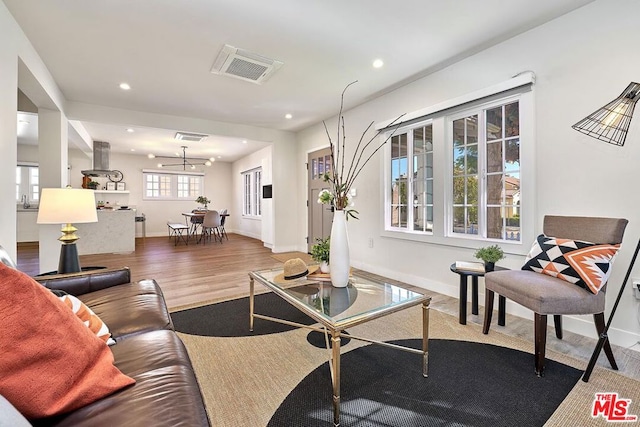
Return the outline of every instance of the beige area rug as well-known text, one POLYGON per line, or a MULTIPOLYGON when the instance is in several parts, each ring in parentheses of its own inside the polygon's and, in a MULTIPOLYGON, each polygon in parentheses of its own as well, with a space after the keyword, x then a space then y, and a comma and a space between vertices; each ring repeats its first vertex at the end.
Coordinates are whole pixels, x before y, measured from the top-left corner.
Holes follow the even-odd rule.
POLYGON ((283 253, 276 253, 270 256, 283 263, 290 259, 298 258, 302 259, 305 263, 310 264, 314 262, 310 255, 306 253, 300 252, 285 252, 283 253))
MULTIPOLYGON (((272 415, 293 388, 309 373, 328 360, 328 351, 311 346, 306 339, 309 330, 299 329, 277 334, 235 338, 200 337, 180 333, 191 357, 203 393, 212 426, 266 426, 272 415)), ((545 425, 550 426, 603 426, 611 424, 601 418, 593 419, 591 413, 595 393, 617 392, 620 398, 632 399, 631 414, 640 415, 640 382, 623 376, 604 368, 596 367, 588 384, 579 380, 575 387, 545 425)), ((482 334, 480 326, 472 324, 460 325, 456 317, 430 309, 430 338, 453 339, 486 343, 508 347, 532 353, 533 343, 499 333, 493 330, 487 335, 482 334)), ((421 307, 415 307, 348 330, 351 334, 380 340, 421 338, 421 307)), ((547 357, 580 369, 586 368, 586 362, 577 360, 562 354, 548 351, 547 357)), ((352 339, 343 349, 343 353, 367 344, 352 339)), ((531 371, 523 374, 533 375, 533 355, 531 361, 531 371)))

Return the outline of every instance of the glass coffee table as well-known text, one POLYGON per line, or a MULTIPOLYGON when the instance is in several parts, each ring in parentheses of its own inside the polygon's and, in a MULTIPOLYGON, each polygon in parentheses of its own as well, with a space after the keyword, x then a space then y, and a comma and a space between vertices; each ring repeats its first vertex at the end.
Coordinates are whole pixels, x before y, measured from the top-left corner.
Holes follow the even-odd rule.
POLYGON ((380 318, 416 305, 422 304, 422 325, 423 329, 422 346, 420 350, 356 336, 349 333, 346 337, 422 355, 423 376, 428 377, 428 334, 430 297, 422 293, 394 284, 365 277, 357 272, 352 274, 349 285, 344 288, 333 287, 329 281, 311 276, 291 281, 285 284, 273 280, 284 271, 280 268, 250 272, 250 330, 253 331, 254 318, 258 318, 297 327, 312 329, 324 333, 327 349, 331 348, 329 361, 333 391, 334 426, 339 426, 340 414, 340 339, 345 329, 380 318), (254 308, 254 287, 255 281, 263 285, 302 312, 318 322, 321 326, 313 325, 309 326, 255 313, 254 308))

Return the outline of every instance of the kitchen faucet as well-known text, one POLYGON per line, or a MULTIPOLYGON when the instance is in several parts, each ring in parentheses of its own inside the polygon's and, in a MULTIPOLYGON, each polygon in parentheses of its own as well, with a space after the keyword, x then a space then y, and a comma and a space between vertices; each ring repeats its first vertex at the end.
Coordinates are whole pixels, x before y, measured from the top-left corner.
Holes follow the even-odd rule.
POLYGON ((27 198, 27 195, 25 194, 23 194, 21 201, 23 205, 23 208, 26 209, 30 208, 30 204, 27 198))

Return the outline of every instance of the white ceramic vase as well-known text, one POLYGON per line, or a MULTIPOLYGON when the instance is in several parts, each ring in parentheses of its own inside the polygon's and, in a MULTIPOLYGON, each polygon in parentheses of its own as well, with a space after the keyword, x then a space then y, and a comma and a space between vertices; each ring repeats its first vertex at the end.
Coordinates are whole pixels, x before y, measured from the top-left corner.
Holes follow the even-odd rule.
POLYGON ((330 271, 329 263, 327 261, 323 261, 320 265, 320 271, 325 274, 329 273, 330 271))
POLYGON ((346 218, 346 212, 343 210, 336 210, 334 213, 331 232, 330 247, 330 275, 332 285, 336 287, 347 287, 349 280, 350 264, 349 247, 346 218))

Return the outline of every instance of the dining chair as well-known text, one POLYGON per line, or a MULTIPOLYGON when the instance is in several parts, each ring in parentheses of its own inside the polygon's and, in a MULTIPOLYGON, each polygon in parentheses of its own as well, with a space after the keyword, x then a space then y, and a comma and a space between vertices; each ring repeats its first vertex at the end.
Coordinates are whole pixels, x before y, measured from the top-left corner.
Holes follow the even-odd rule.
POLYGON ((222 243, 222 236, 220 232, 221 220, 219 213, 215 210, 211 210, 206 213, 203 220, 202 227, 202 235, 201 239, 209 239, 210 241, 212 234, 215 240, 220 240, 220 243, 222 243))
MULTIPOLYGON (((597 332, 601 334, 605 327, 605 302, 606 284, 617 249, 616 245, 621 244, 627 223, 627 219, 546 215, 543 224, 543 235, 538 237, 522 269, 489 272, 485 276, 485 310, 483 333, 488 334, 492 317, 494 294, 498 294, 534 311, 535 371, 538 376, 542 376, 544 371, 547 323, 547 315, 553 315, 557 339, 562 339, 561 315, 581 315, 592 314, 597 332)), ((613 369, 618 369, 608 340, 604 347, 605 353, 613 369)))
MULTIPOLYGON (((204 215, 199 215, 195 216, 191 216, 189 219, 190 223, 190 232, 193 236, 197 236, 198 228, 201 228, 203 223, 204 215)), ((190 212, 194 213, 198 213, 207 212, 206 210, 198 209, 194 209, 190 212)))
POLYGON ((228 240, 228 236, 226 232, 225 225, 226 219, 228 215, 228 213, 227 209, 222 209, 220 212, 221 219, 221 223, 219 229, 221 236, 225 237, 227 241, 228 240))
POLYGON ((167 221, 169 239, 174 238, 174 246, 177 246, 181 239, 187 246, 190 235, 189 230, 189 226, 183 223, 171 219, 167 221))

